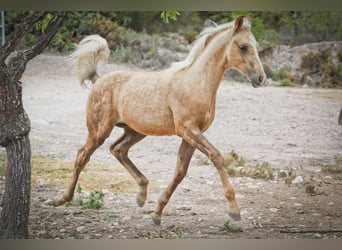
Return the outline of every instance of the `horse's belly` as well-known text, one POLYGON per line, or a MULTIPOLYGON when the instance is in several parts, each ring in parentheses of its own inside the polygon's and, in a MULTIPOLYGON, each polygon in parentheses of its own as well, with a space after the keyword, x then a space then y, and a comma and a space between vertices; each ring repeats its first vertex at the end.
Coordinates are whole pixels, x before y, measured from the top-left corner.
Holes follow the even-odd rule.
POLYGON ((136 131, 142 134, 147 135, 172 135, 175 133, 174 124, 173 118, 171 112, 166 109, 160 108, 149 108, 145 106, 139 106, 132 108, 127 108, 122 111, 120 115, 120 120, 136 131))

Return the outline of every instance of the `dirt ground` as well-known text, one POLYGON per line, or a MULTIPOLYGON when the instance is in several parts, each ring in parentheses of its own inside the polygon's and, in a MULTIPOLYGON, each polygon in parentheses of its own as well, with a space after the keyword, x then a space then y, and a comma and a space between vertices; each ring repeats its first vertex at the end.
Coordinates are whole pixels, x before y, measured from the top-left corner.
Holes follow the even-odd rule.
MULTIPOLYGON (((81 182, 87 180, 93 184, 93 191, 100 187, 105 194, 105 206, 99 210, 84 210, 78 207, 51 207, 47 203, 62 195, 66 184, 57 184, 48 176, 41 176, 33 182, 31 195, 30 238, 89 238, 93 239, 154 238, 203 238, 207 239, 230 238, 342 238, 342 174, 321 171, 324 166, 334 166, 341 169, 342 149, 342 127, 336 122, 342 105, 342 90, 269 87, 254 89, 248 84, 223 81, 217 94, 217 112, 215 120, 205 135, 223 154, 233 150, 251 163, 266 163, 273 168, 275 177, 272 181, 245 176, 229 178, 237 194, 237 200, 241 208, 242 221, 233 223, 228 216, 227 205, 217 171, 211 164, 201 164, 202 154, 196 151, 185 179, 176 190, 165 210, 161 226, 154 226, 149 214, 155 209, 157 199, 172 178, 180 137, 148 137, 131 149, 130 156, 141 171, 149 178, 151 185, 145 207, 139 208, 135 202, 136 188, 130 176, 110 153, 109 146, 123 133, 120 128, 114 129, 110 137, 94 154, 90 161, 108 166, 94 170, 86 169, 81 175, 81 182), (282 171, 295 171, 300 183, 290 183, 276 174, 282 171), (103 188, 100 184, 114 185, 109 177, 117 174, 121 187, 114 191, 109 188, 103 188), (238 228, 243 232, 232 232, 223 228, 227 221, 238 228), (315 192, 307 192, 305 185, 308 181, 314 184, 315 192)), ((64 56, 43 54, 30 61, 22 81, 24 88, 23 98, 25 108, 31 119, 31 135, 32 155, 46 157, 62 161, 72 162, 86 137, 85 106, 89 89, 81 88, 64 56)), ((100 68, 101 73, 119 69, 134 70, 126 65, 110 64, 100 68)), ((71 175, 72 163, 64 176, 59 177, 67 182, 71 175)))

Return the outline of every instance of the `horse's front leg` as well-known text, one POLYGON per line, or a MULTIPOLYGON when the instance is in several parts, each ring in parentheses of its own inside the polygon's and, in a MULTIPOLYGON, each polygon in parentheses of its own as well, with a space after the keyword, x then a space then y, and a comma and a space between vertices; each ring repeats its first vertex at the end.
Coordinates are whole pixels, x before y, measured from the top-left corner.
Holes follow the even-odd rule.
POLYGON ((208 158, 212 161, 216 168, 220 176, 222 184, 224 188, 225 196, 227 198, 229 205, 229 214, 232 219, 237 220, 241 220, 240 214, 240 210, 235 198, 235 192, 233 188, 229 182, 226 172, 224 168, 224 159, 220 153, 206 138, 198 129, 190 131, 186 131, 183 136, 183 139, 196 148, 208 156, 208 158))
POLYGON ((154 224, 159 225, 160 225, 161 221, 162 212, 164 208, 168 202, 171 196, 178 185, 183 179, 186 175, 191 158, 195 150, 195 148, 188 143, 184 140, 183 140, 179 149, 177 163, 173 179, 166 189, 163 193, 158 200, 157 206, 153 214, 151 215, 153 220, 154 224))

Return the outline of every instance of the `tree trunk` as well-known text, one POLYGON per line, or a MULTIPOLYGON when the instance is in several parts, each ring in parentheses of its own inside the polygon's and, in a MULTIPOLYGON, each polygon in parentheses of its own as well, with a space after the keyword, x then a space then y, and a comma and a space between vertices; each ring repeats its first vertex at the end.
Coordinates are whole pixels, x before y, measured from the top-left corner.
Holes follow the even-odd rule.
POLYGON ((6 64, 5 62, 10 53, 14 51, 20 40, 33 24, 42 19, 46 16, 47 12, 33 12, 26 16, 13 33, 10 40, 1 48, 0 53, 0 146, 6 147, 7 157, 7 165, 3 206, 0 217, 0 239, 15 239, 28 238, 29 234, 28 229, 28 224, 30 204, 31 164, 30 166, 31 154, 30 142, 28 136, 30 129, 30 121, 23 107, 22 98, 22 85, 19 80, 29 60, 42 52, 54 35, 65 16, 66 12, 54 12, 50 21, 43 34, 39 36, 35 45, 29 48, 18 51, 16 55, 10 58, 6 64))
POLYGON ((28 117, 23 108, 22 99, 22 87, 20 82, 9 79, 6 69, 2 69, 0 73, 0 125, 1 129, 0 134, 0 145, 6 147, 7 157, 7 165, 5 185, 5 190, 3 200, 3 206, 0 219, 0 238, 7 239, 13 239, 28 238, 28 229, 27 224, 29 215, 31 170, 30 161, 30 144, 28 136, 30 129, 30 122, 28 117))
POLYGON ((3 207, 0 220, 0 238, 5 239, 23 239, 28 238, 28 223, 30 203, 30 194, 31 172, 30 159, 31 155, 30 150, 30 143, 28 135, 16 137, 16 139, 10 142, 6 148, 8 161, 7 165, 6 176, 5 191, 3 199, 3 207), (17 202, 12 202, 14 200, 17 202))

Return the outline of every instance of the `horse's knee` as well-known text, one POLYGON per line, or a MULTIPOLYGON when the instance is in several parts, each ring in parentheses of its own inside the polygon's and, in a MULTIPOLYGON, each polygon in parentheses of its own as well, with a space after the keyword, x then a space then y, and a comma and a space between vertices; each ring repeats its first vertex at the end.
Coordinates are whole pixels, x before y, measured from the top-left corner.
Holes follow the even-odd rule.
POLYGON ((118 159, 122 158, 121 157, 122 151, 120 147, 117 146, 119 145, 112 145, 110 148, 110 152, 118 159))
POLYGON ((139 186, 145 187, 149 184, 149 180, 144 176, 140 176, 138 182, 137 182, 139 186))
POLYGON ((221 154, 217 151, 213 152, 208 155, 208 158, 212 161, 216 168, 219 168, 217 169, 224 167, 224 159, 221 154))

